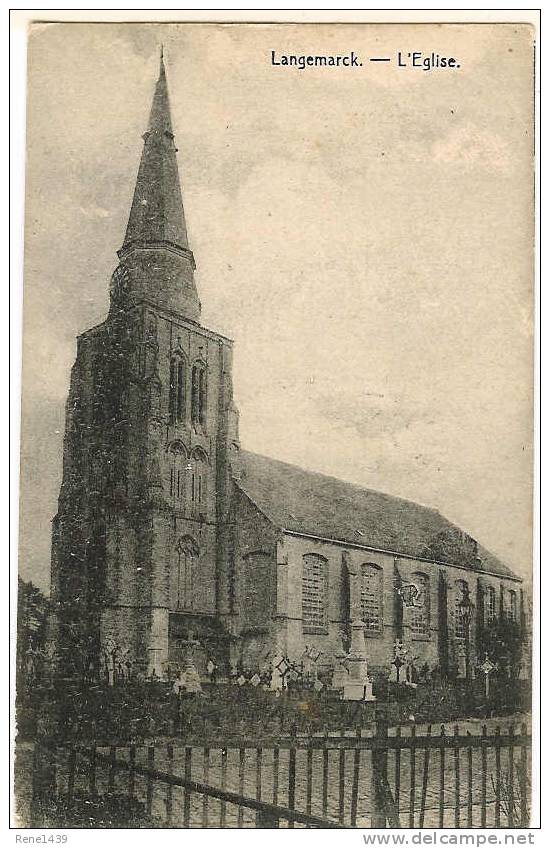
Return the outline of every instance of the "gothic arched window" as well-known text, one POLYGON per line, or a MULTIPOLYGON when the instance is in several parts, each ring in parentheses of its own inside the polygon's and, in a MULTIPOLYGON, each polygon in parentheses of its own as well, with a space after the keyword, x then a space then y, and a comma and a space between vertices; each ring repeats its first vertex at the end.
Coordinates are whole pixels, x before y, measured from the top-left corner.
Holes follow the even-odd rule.
POLYGON ((170 424, 178 423, 184 420, 185 414, 185 364, 183 359, 179 354, 171 357, 170 367, 169 406, 169 410, 170 424))
POLYGON ((208 463, 208 458, 205 452, 199 448, 195 448, 192 454, 191 467, 191 502, 198 508, 204 507, 206 503, 207 489, 208 463))
POLYGON ((169 455, 169 468, 170 472, 169 491, 170 497, 177 501, 185 501, 185 486, 187 459, 187 455, 184 447, 181 442, 177 441, 170 446, 169 455))
POLYGON ((191 407, 192 423, 204 427, 206 426, 206 401, 207 397, 206 392, 206 370, 203 363, 199 362, 194 365, 192 370, 191 403, 191 407))
POLYGON ((381 567, 374 563, 365 563, 361 565, 361 592, 360 597, 361 617, 367 631, 372 632, 382 632, 382 577, 383 573, 381 567))
POLYGON ((454 614, 455 618, 455 624, 454 631, 456 639, 466 639, 468 625, 461 608, 461 604, 468 595, 469 590, 468 585, 465 580, 457 580, 456 582, 454 614))
POLYGON ((496 603, 496 591, 494 587, 488 586, 485 592, 484 603, 485 623, 489 624, 495 620, 497 616, 496 613, 497 608, 496 603))
POLYGON ((199 555, 199 549, 194 539, 189 536, 184 536, 179 539, 176 545, 177 565, 176 592, 176 609, 193 609, 195 604, 194 601, 194 586, 196 575, 196 568, 199 555))
POLYGON ((412 581, 418 590, 418 594, 415 600, 414 605, 411 609, 410 621, 410 625, 413 636, 429 636, 430 628, 430 585, 428 576, 422 573, 416 573, 412 575, 412 581))
POLYGON ((311 630, 326 630, 328 619, 327 611, 328 599, 328 564, 326 559, 318 554, 311 553, 303 556, 302 589, 302 621, 304 631, 311 630))

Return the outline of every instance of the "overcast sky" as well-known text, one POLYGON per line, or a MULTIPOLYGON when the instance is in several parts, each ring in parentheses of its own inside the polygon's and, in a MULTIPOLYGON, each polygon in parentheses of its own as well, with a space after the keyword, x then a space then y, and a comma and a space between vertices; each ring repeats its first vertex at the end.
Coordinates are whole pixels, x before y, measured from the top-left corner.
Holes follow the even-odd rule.
POLYGON ((22 433, 21 574, 46 589, 49 584, 50 528, 60 483, 64 409, 77 334, 105 319, 109 282, 124 235, 158 66, 158 46, 164 48, 186 215, 205 325, 235 339, 234 380, 243 447, 437 507, 522 575, 530 574, 531 545, 532 385, 532 32, 519 26, 221 26, 67 25, 36 26, 29 40, 29 70, 22 433), (298 70, 271 66, 271 50, 287 54, 347 53, 353 49, 364 61, 363 68, 298 70), (395 67, 396 50, 434 52, 460 59, 460 70, 427 72, 395 67), (371 56, 392 56, 391 63, 369 63, 371 56))

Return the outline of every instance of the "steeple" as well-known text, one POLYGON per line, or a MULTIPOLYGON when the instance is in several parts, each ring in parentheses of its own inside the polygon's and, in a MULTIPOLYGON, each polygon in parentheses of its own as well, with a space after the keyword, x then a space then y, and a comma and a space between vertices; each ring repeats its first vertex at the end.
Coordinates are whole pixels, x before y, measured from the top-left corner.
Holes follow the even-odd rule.
POLYGON ((172 124, 164 58, 161 50, 159 75, 153 98, 147 131, 143 134, 144 146, 123 246, 118 252, 121 263, 130 276, 130 287, 134 300, 140 296, 179 313, 192 320, 199 320, 200 306, 193 275, 195 267, 194 257, 189 247, 183 207, 172 124))

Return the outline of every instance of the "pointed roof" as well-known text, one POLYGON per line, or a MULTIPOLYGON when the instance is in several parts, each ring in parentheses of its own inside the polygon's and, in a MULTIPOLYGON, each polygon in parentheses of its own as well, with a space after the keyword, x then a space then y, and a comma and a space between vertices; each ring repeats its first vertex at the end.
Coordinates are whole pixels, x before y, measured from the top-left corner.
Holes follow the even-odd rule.
POLYGON ((399 554, 432 562, 441 562, 513 579, 519 579, 504 563, 434 509, 398 497, 360 486, 267 457, 241 450, 235 463, 235 484, 275 526, 288 533, 313 537, 399 554))
POLYGON ((123 246, 118 255, 134 245, 147 246, 169 246, 190 254, 184 214, 171 118, 168 89, 163 55, 161 50, 159 76, 154 93, 147 132, 143 135, 144 145, 130 214, 123 246))

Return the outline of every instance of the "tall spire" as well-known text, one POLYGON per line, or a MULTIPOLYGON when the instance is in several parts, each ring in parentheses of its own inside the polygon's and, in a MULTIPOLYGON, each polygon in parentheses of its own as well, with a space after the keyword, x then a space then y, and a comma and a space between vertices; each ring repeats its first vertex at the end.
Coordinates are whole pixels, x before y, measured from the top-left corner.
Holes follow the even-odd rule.
POLYGON ((189 247, 183 207, 170 109, 168 89, 162 48, 161 46, 159 75, 153 98, 147 130, 143 136, 144 144, 133 200, 123 245, 118 254, 126 266, 131 265, 130 259, 140 260, 140 266, 147 259, 151 277, 148 297, 185 314, 193 320, 197 320, 200 306, 193 278, 195 265, 193 255, 189 247), (161 266, 170 272, 170 279, 164 280, 159 272, 161 266), (163 283, 170 291, 162 291, 163 283), (179 293, 177 282, 181 284, 179 293))

